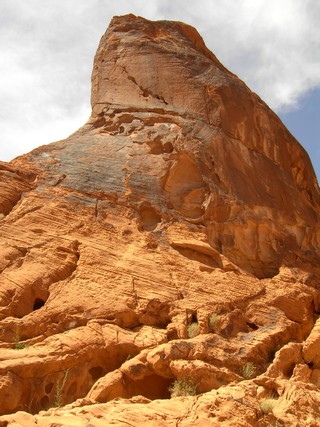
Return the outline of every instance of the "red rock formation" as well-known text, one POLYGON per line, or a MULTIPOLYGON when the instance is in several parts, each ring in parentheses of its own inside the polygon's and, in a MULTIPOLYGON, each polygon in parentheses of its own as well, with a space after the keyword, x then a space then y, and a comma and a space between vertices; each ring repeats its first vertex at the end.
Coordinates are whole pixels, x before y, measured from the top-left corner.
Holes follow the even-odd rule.
POLYGON ((268 423, 314 426, 319 415, 320 343, 318 338, 320 305, 319 282, 320 199, 318 185, 307 154, 281 123, 277 116, 208 50, 196 30, 182 23, 164 21, 152 22, 132 15, 114 18, 98 47, 92 77, 92 115, 87 123, 67 139, 37 149, 7 164, 1 163, 0 208, 0 345, 0 414, 0 425, 86 425, 104 425, 112 419, 114 424, 149 425, 151 419, 158 425, 223 425, 264 426, 268 423), (170 399, 169 387, 176 380, 188 380, 201 395, 170 399), (71 406, 36 415, 40 410, 73 402, 71 406), (270 411, 262 401, 271 396, 270 411), (117 396, 128 400, 113 401, 117 396))

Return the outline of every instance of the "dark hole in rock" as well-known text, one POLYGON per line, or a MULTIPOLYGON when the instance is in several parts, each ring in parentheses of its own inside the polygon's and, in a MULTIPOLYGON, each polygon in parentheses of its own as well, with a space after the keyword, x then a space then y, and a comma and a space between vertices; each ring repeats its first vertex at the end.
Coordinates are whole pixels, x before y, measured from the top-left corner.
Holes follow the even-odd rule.
POLYGON ((130 397, 137 395, 141 395, 147 398, 152 400, 157 399, 169 399, 170 395, 169 388, 172 382, 172 379, 166 378, 161 377, 153 373, 152 375, 144 377, 143 379, 136 381, 125 379, 125 384, 127 392, 130 397))
POLYGON ((247 326, 253 330, 257 330, 259 328, 256 324, 249 322, 247 322, 247 326))
POLYGON ((197 315, 196 314, 192 314, 191 321, 190 323, 197 323, 198 322, 197 315))
POLYGON ((291 378, 291 377, 293 373, 294 367, 295 369, 295 365, 296 364, 292 363, 291 364, 284 369, 283 368, 283 373, 287 378, 291 378))
POLYGON ((96 128, 102 127, 106 122, 104 117, 100 117, 100 119, 99 117, 93 125, 96 128))
POLYGON ((142 224, 142 229, 145 231, 153 231, 161 221, 161 217, 157 212, 156 210, 151 207, 147 207, 145 206, 143 207, 142 207, 140 212, 142 224))
POLYGON ((47 395, 46 395, 42 397, 40 401, 40 408, 41 410, 45 410, 49 409, 49 399, 47 395))
POLYGON ((312 362, 308 363, 307 364, 310 369, 312 369, 314 368, 314 363, 312 362))
POLYGON ((174 149, 173 145, 169 142, 167 142, 163 145, 164 149, 164 152, 167 153, 171 153, 174 149))
POLYGON ((174 149, 174 148, 171 142, 167 142, 163 143, 158 140, 155 140, 147 142, 147 144, 150 148, 149 154, 159 155, 160 154, 168 153, 172 153, 174 149))
POLYGON ((37 310, 44 306, 45 302, 45 301, 40 298, 36 298, 33 305, 33 310, 37 310))
POLYGON ((271 348, 269 352, 268 362, 272 362, 274 360, 276 352, 278 351, 278 348, 271 348))
POLYGON ((97 366, 90 369, 89 372, 93 380, 94 381, 95 381, 103 375, 103 368, 99 366, 97 366))
POLYGON ((48 383, 45 387, 45 391, 48 395, 52 390, 53 386, 53 383, 48 383))

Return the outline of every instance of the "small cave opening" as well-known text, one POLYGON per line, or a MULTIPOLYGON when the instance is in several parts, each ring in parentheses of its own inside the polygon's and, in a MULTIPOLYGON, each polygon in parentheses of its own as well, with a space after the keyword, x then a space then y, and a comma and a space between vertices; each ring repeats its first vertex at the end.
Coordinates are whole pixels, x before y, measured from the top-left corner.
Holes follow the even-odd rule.
POLYGON ((94 128, 99 128, 105 125, 106 121, 104 117, 103 118, 103 113, 100 113, 98 116, 97 120, 93 123, 94 128))
POLYGON ((169 389, 172 383, 172 378, 165 378, 155 374, 144 377, 143 379, 136 381, 127 380, 125 385, 129 396, 141 395, 151 400, 160 399, 170 399, 170 393, 169 389))
POLYGON ((293 373, 295 367, 295 363, 293 362, 284 367, 282 371, 284 376, 288 379, 290 379, 293 373))
POLYGON ((258 329, 259 328, 255 323, 247 322, 247 325, 250 329, 254 331, 258 329))
POLYGON ((158 154, 171 153, 174 149, 174 148, 171 142, 168 141, 163 143, 157 139, 156 140, 148 141, 147 144, 148 145, 150 149, 149 154, 160 155, 158 154))
POLYGON ((194 323, 198 323, 197 315, 194 313, 192 315, 189 323, 191 324, 194 323))
POLYGON ((53 388, 53 385, 55 385, 51 382, 49 383, 45 386, 45 392, 48 394, 50 394, 53 388))
POLYGON ((45 301, 44 300, 40 298, 36 298, 34 301, 33 307, 33 311, 37 310, 44 306, 45 305, 45 301))
POLYGON ((90 375, 91 375, 92 379, 94 382, 98 379, 103 376, 104 370, 101 366, 94 366, 96 367, 92 367, 89 371, 90 375))
POLYGON ((149 206, 144 206, 140 209, 141 225, 141 229, 144 231, 153 231, 161 221, 161 216, 153 207, 149 206))
POLYGON ((187 320, 186 333, 186 337, 189 338, 193 338, 198 335, 199 335, 200 331, 198 320, 196 313, 192 313, 192 314, 188 316, 187 320))

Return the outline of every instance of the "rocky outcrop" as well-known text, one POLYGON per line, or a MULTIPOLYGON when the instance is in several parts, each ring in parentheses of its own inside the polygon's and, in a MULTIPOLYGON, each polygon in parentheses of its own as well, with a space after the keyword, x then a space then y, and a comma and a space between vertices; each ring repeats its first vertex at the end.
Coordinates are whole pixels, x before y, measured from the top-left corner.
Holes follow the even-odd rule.
POLYGON ((166 21, 152 22, 130 15, 113 19, 97 50, 92 77, 92 113, 87 123, 66 140, 43 146, 0 167, 2 182, 0 189, 0 347, 0 425, 88 425, 105 425, 112 420, 113 425, 223 425, 252 426, 279 425, 314 426, 319 415, 320 342, 318 338, 320 305, 319 232, 319 188, 307 154, 271 110, 234 75, 228 71, 206 47, 197 31, 186 24, 166 21), (187 384, 195 396, 171 397, 172 384, 182 389, 187 384))

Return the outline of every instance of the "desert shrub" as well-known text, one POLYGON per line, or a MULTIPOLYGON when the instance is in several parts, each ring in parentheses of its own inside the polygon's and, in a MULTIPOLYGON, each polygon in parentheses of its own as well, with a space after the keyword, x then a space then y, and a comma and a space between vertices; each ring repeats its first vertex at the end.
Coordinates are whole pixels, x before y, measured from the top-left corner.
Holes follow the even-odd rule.
POLYGON ((23 349, 27 347, 27 344, 22 342, 18 342, 14 344, 16 345, 15 346, 14 348, 18 350, 19 350, 23 349))
POLYGON ((220 318, 218 314, 212 312, 209 318, 209 328, 210 332, 214 331, 218 323, 220 318))
POLYGON ((197 322, 194 322, 187 326, 187 334, 188 338, 192 338, 200 334, 200 330, 199 326, 197 322))
POLYGON ((54 403, 54 407, 59 407, 63 405, 63 401, 62 396, 63 390, 65 386, 68 377, 69 371, 69 369, 65 371, 62 381, 58 381, 56 384, 55 398, 54 403))
POLYGON ((23 349, 29 346, 27 345, 29 344, 20 341, 20 337, 18 333, 15 336, 14 349, 19 350, 23 349))
POLYGON ((243 366, 241 371, 243 378, 248 379, 249 379, 253 377, 256 371, 256 368, 252 362, 248 362, 243 366))
POLYGON ((179 380, 175 380, 171 386, 169 388, 170 393, 172 398, 173 397, 186 396, 191 396, 196 395, 197 391, 197 386, 190 380, 183 379, 179 380))
POLYGON ((264 398, 259 401, 259 405, 261 410, 264 414, 267 414, 271 412, 275 406, 277 401, 275 398, 271 397, 268 397, 264 398))

